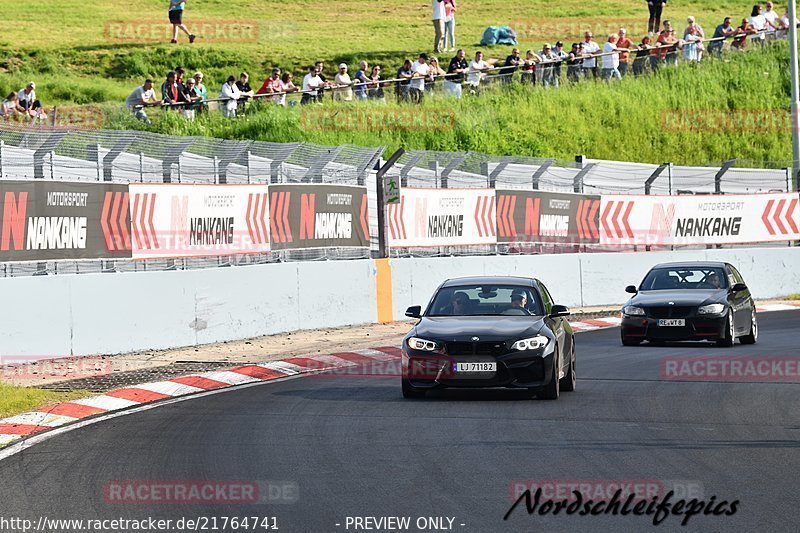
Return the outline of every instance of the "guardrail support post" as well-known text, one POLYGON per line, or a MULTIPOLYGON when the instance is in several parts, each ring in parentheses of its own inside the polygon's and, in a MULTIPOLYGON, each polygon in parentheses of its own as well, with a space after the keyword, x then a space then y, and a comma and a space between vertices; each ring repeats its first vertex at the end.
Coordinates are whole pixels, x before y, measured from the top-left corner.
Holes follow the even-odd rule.
POLYGON ((388 257, 388 249, 387 242, 385 213, 386 199, 386 188, 384 187, 383 180, 385 174, 399 159, 406 151, 401 147, 376 171, 376 187, 378 238, 378 258, 384 258, 388 257))
POLYGON ((721 167, 714 177, 715 183, 715 194, 722 194, 721 186, 722 178, 727 171, 734 165, 737 159, 735 158, 724 161, 721 167))
POLYGON ((548 158, 542 163, 532 176, 532 189, 537 190, 539 189, 539 183, 542 176, 546 173, 549 168, 554 162, 554 158, 548 158))
POLYGON ((584 187, 584 177, 597 165, 594 163, 590 163, 584 166, 575 174, 573 182, 573 189, 575 193, 583 193, 584 187))

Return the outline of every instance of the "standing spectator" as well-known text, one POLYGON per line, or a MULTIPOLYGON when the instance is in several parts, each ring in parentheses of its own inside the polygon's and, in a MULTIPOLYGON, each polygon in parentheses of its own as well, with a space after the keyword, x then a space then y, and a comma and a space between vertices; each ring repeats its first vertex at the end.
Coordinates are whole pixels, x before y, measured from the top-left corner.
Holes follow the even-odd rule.
POLYGON ((320 75, 319 62, 309 68, 309 72, 304 77, 302 83, 302 88, 303 94, 301 98, 301 104, 304 105, 316 102, 320 100, 319 91, 325 84, 320 75))
MULTIPOLYGON (((656 51, 659 59, 659 64, 672 65, 677 64, 677 48, 679 44, 677 39, 675 36, 675 32, 670 21, 666 20, 663 24, 664 29, 659 35, 657 42, 661 47, 656 51)), ((651 62, 651 67, 653 67, 652 60, 651 62)))
POLYGON ((176 75, 175 80, 180 90, 184 90, 183 89, 185 70, 183 67, 179 66, 174 69, 174 71, 176 75))
MULTIPOLYGON (((281 73, 280 68, 274 67, 271 72, 270 76, 267 77, 260 88, 256 91, 255 95, 268 95, 282 92, 281 81, 281 73)), ((277 102, 280 97, 274 97, 270 100, 277 102)))
POLYGON ((701 27, 697 25, 693 16, 687 17, 687 27, 684 32, 684 59, 693 62, 699 62, 702 58, 702 53, 704 49, 702 42, 704 38, 704 34, 701 27))
POLYGON ((649 17, 648 24, 648 35, 651 36, 661 28, 661 19, 663 7, 666 5, 666 0, 648 0, 649 17))
POLYGON ((183 116, 193 121, 195 117, 196 110, 199 102, 201 102, 203 98, 197 93, 195 81, 193 78, 189 78, 184 85, 184 98, 187 103, 183 109, 183 116))
POLYGON ((769 27, 773 27, 763 14, 762 9, 760 5, 754 5, 748 22, 755 31, 751 40, 755 43, 763 45, 765 43, 766 31, 769 27))
POLYGON ((576 84, 580 80, 583 71, 582 67, 583 61, 582 43, 572 43, 571 50, 569 54, 569 58, 567 60, 567 80, 576 84))
POLYGON ((155 94, 153 87, 153 81, 150 79, 146 79, 143 85, 135 89, 125 100, 125 104, 129 111, 131 111, 137 119, 142 121, 151 127, 151 122, 143 108, 147 106, 153 106, 161 104, 161 101, 157 100, 155 94))
POLYGON ((731 17, 725 17, 722 24, 717 25, 711 40, 707 47, 709 54, 713 54, 720 55, 722 51, 724 40, 734 34, 735 30, 732 26, 731 17))
POLYGON ((491 69, 491 65, 484 60, 483 52, 477 50, 474 60, 471 61, 469 65, 469 72, 467 78, 467 83, 475 93, 479 89, 481 81, 484 79, 485 75, 484 71, 491 69))
POLYGON ((651 44, 652 40, 649 36, 644 36, 641 43, 637 49, 633 64, 633 72, 634 76, 640 76, 645 73, 648 55, 652 58, 650 55, 651 44))
POLYGON ((163 104, 171 106, 172 110, 173 109, 179 112, 180 108, 179 104, 185 101, 183 88, 177 82, 176 78, 177 76, 175 71, 171 71, 167 74, 167 78, 162 87, 162 98, 163 104))
POLYGON ((743 17, 741 24, 734 30, 734 37, 731 44, 731 49, 734 50, 740 51, 744 49, 746 45, 746 40, 748 35, 752 35, 756 31, 747 19, 743 17))
POLYGON ((772 39, 777 37, 780 30, 784 29, 779 16, 773 9, 773 3, 769 0, 765 5, 766 10, 762 13, 764 17, 770 26, 776 30, 770 33, 770 38, 772 39))
POLYGON ((3 101, 0 109, 0 113, 4 120, 8 120, 12 117, 25 114, 26 110, 19 105, 18 94, 12 91, 3 101))
POLYGON ((416 103, 420 103, 424 100, 425 84, 426 80, 430 80, 430 67, 427 62, 428 58, 427 54, 421 53, 417 61, 413 63, 412 68, 413 77, 410 82, 409 87, 409 95, 411 100, 416 103))
POLYGON ((238 113, 244 113, 246 102, 255 94, 249 83, 249 74, 243 71, 240 75, 240 79, 235 83, 240 93, 240 96, 238 102, 238 113))
POLYGON ((558 60, 557 55, 553 52, 549 43, 544 43, 542 51, 537 55, 542 59, 541 70, 540 68, 541 76, 540 81, 544 87, 557 86, 557 82, 555 81, 554 72, 555 64, 558 60))
POLYGON ((183 22, 183 17, 185 6, 185 0, 170 0, 169 11, 169 20, 172 25, 172 36, 171 43, 177 43, 178 31, 180 29, 188 36, 190 44, 194 42, 196 37, 189 30, 183 22))
POLYGON ((456 50, 455 29, 455 18, 456 4, 455 0, 443 0, 445 7, 443 51, 448 51, 452 52, 456 50), (448 47, 448 42, 450 46, 448 47))
POLYGON ((227 79, 223 85, 219 97, 221 99, 225 99, 226 101, 222 102, 223 110, 223 115, 227 118, 235 118, 238 105, 238 101, 241 95, 235 77, 231 75, 227 79))
POLYGON ((36 98, 35 87, 35 83, 32 81, 26 85, 26 87, 17 92, 18 103, 34 121, 38 121, 42 122, 46 120, 47 116, 43 109, 41 102, 36 98))
MULTIPOLYGON (((202 102, 204 102, 208 99, 207 94, 207 88, 202 82, 204 77, 203 73, 198 71, 194 75, 193 77, 195 81, 195 91, 198 95, 202 97, 202 102)), ((198 108, 201 109, 205 109, 205 104, 198 108)))
MULTIPOLYGON (((273 97, 273 99, 277 105, 286 106, 286 94, 296 92, 300 90, 293 82, 293 74, 290 72, 284 72, 280 81, 280 94, 273 97)), ((296 101, 292 101, 292 105, 296 105, 296 101)))
POLYGON ((429 80, 426 84, 426 90, 431 94, 433 94, 437 79, 443 77, 446 73, 441 67, 437 57, 430 57, 430 65, 429 80))
POLYGON ((590 76, 596 79, 598 75, 597 66, 597 61, 594 55, 599 53, 601 50, 600 46, 593 40, 593 35, 590 31, 585 33, 584 37, 585 39, 582 48, 582 52, 584 56, 584 60, 582 66, 584 74, 587 78, 590 76))
POLYGON ((335 101, 353 101, 353 89, 352 87, 353 83, 348 73, 348 66, 344 63, 339 64, 339 70, 334 78, 334 82, 337 88, 334 91, 333 97, 335 101))
POLYGON ((541 58, 531 50, 527 50, 525 59, 523 62, 521 69, 521 83, 526 84, 531 84, 535 85, 536 81, 537 64, 541 62, 541 58))
POLYGON ((506 57, 504 64, 504 68, 500 70, 501 74, 500 74, 502 82, 508 84, 513 80, 514 72, 523 65, 524 62, 520 55, 519 49, 514 47, 510 55, 506 57))
POLYGON ((445 5, 443 0, 432 0, 432 7, 433 17, 432 15, 434 30, 434 53, 442 53, 442 47, 445 22, 445 5))
POLYGON ((631 39, 627 36, 627 32, 625 28, 620 28, 618 32, 618 40, 616 44, 619 49, 624 50, 619 53, 619 66, 618 68, 620 75, 624 77, 628 73, 630 58, 630 50, 636 50, 636 47, 631 39))
POLYGON ((314 64, 317 68, 319 77, 323 83, 323 85, 317 97, 317 102, 322 102, 325 95, 324 91, 332 86, 331 84, 326 76, 324 72, 325 66, 323 61, 318 61, 314 64))
POLYGON ((554 77, 556 86, 559 86, 561 77, 562 69, 562 65, 571 55, 563 50, 563 42, 557 41, 555 45, 554 53, 558 59, 554 66, 554 77))
POLYGON ((621 79, 621 75, 619 71, 619 57, 617 52, 618 48, 617 46, 618 38, 618 34, 610 34, 603 48, 602 65, 602 69, 601 76, 603 80, 610 80, 614 78, 621 79))
POLYGON ((367 95, 368 99, 372 100, 385 101, 385 97, 381 80, 381 67, 377 65, 372 68, 369 78, 370 81, 368 86, 367 95))
POLYGON ((463 49, 459 49, 456 54, 451 60, 448 66, 447 73, 443 84, 445 92, 460 99, 462 94, 462 84, 464 80, 464 74, 468 71, 469 67, 465 58, 466 54, 463 49))
MULTIPOLYGON (((783 16, 781 17, 780 22, 781 27, 784 28, 783 35, 784 37, 787 31, 790 26, 790 22, 789 11, 787 7, 783 16)), ((794 23, 796 27, 800 27, 800 21, 796 17, 794 23)))
POLYGON ((398 102, 404 102, 409 100, 410 80, 414 77, 413 66, 410 59, 405 59, 403 66, 398 69, 397 76, 397 81, 395 81, 395 93, 398 102))
POLYGON ((353 80, 355 85, 355 97, 359 100, 367 100, 367 85, 369 81, 368 74, 367 75, 368 63, 364 60, 359 61, 359 68, 357 71, 353 80))

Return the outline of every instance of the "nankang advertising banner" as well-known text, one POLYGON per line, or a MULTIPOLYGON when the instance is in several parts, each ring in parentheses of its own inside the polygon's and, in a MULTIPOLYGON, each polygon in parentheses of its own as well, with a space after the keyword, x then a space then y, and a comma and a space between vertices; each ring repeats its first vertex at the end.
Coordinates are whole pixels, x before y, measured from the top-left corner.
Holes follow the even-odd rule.
POLYGON ((496 208, 497 220, 498 242, 505 243, 557 243, 578 244, 599 242, 599 224, 600 196, 568 193, 557 193, 542 191, 508 191, 497 191, 497 203, 496 208))
POLYGON ((227 255, 265 252, 270 250, 269 227, 269 203, 266 185, 209 185, 187 184, 130 184, 131 237, 134 259, 227 255))
POLYGON ((88 259, 118 259, 131 257, 130 220, 128 205, 128 185, 50 181, 21 181, 1 180, 0 185, 0 261, 34 261, 88 259))
POLYGON ((399 201, 388 205, 387 222, 390 248, 497 244, 497 235, 495 222, 495 189, 450 189, 404 188, 401 192, 399 201))
POLYGON ((643 244, 648 245, 675 245, 730 244, 795 240, 800 239, 800 211, 797 193, 771 193, 767 194, 733 195, 640 196, 630 195, 603 195, 600 210, 600 244, 617 245, 643 244))
POLYGON ((272 240, 272 249, 276 250, 333 247, 368 247, 370 243, 368 201, 366 187, 342 185, 286 184, 286 185, 269 185, 270 225, 272 240))

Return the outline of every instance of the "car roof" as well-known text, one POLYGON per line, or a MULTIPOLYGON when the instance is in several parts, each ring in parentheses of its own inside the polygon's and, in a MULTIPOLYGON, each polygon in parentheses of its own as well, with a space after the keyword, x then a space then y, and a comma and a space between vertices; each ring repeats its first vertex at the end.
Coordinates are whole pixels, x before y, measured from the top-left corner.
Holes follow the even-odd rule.
POLYGON ((537 280, 528 277, 506 276, 472 276, 470 277, 463 277, 448 279, 442 285, 442 287, 450 287, 464 285, 479 285, 488 284, 524 286, 529 287, 534 286, 537 280))
POLYGON ((711 267, 724 268, 728 263, 717 261, 683 261, 681 262, 675 262, 661 263, 654 266, 653 268, 686 268, 711 267))

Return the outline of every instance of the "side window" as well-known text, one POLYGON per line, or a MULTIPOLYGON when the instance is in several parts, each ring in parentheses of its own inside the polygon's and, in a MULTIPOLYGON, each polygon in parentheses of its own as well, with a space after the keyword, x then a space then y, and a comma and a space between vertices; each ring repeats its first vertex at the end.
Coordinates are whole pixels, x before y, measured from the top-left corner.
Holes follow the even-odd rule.
POLYGON ((744 283, 743 277, 741 275, 736 268, 729 264, 729 268, 734 280, 735 280, 735 283, 744 283))
POLYGON ((541 292, 542 300, 543 298, 544 310, 546 314, 550 314, 553 303, 553 300, 550 294, 544 285, 540 281, 538 284, 541 292))

